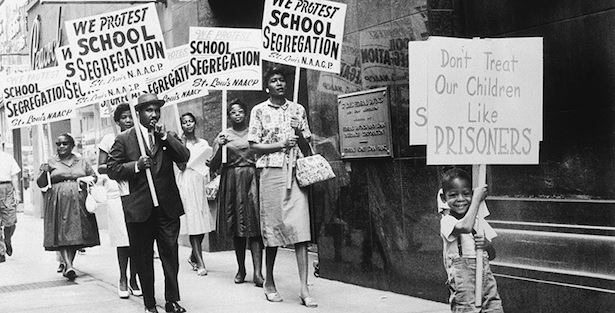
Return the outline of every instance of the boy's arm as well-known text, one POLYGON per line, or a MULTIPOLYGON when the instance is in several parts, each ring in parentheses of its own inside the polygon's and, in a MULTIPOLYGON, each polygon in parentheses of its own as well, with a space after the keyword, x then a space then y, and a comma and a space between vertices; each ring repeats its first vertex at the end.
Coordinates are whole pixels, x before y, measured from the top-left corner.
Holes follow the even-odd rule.
POLYGON ((483 185, 485 186, 478 187, 474 189, 472 200, 469 208, 467 212, 463 218, 456 224, 452 235, 458 235, 462 233, 470 233, 472 232, 480 204, 486 198, 487 192, 487 185, 483 185))

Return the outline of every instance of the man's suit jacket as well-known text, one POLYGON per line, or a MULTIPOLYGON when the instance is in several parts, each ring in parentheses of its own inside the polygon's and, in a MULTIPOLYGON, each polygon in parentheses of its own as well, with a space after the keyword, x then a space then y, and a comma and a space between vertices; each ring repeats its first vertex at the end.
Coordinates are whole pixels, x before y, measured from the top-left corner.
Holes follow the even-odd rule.
MULTIPOLYGON (((136 163, 141 155, 134 126, 118 135, 109 153, 108 168, 108 176, 115 180, 123 180, 128 181, 130 194, 122 196, 122 202, 125 214, 126 222, 143 222, 148 219, 154 207, 144 169, 135 174, 136 163)), ((176 136, 168 133, 164 141, 156 137, 155 151, 149 151, 146 144, 147 153, 152 160, 151 171, 160 207, 169 218, 177 218, 184 213, 183 207, 175 179, 173 164, 187 162, 190 155, 189 151, 176 136)))

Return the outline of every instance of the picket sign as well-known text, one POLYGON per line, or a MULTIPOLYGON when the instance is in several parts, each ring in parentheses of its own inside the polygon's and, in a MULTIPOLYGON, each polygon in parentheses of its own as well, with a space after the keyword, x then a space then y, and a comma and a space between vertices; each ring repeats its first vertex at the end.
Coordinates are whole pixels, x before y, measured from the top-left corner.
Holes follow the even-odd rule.
MULTIPOLYGON (((483 276, 483 256, 484 250, 476 247, 476 273, 475 280, 476 284, 475 289, 475 307, 482 307, 482 298, 483 276)), ((472 169, 473 173, 474 187, 484 186, 486 183, 486 164, 482 164, 478 165, 473 165, 472 169)), ((480 203, 475 222, 476 228, 475 226, 476 233, 484 236, 484 231, 481 225, 484 219, 484 214, 487 210, 485 201, 484 200, 480 203)))
MULTIPOLYGON (((127 96, 132 117, 134 121, 135 125, 134 127, 136 134, 141 156, 147 155, 141 132, 140 123, 136 113, 135 107, 136 103, 129 93, 127 96)), ((150 168, 146 168, 145 171, 148 184, 154 207, 160 206, 159 204, 150 168)))
MULTIPOLYGON (((227 106, 227 97, 228 97, 226 88, 222 91, 222 103, 221 107, 222 109, 222 127, 223 133, 227 128, 227 114, 226 110, 227 106)), ((222 145, 222 164, 226 164, 227 162, 227 147, 226 145, 222 145)))
MULTIPOLYGON (((294 165, 296 158, 296 149, 291 149, 289 152, 289 161, 287 165, 288 166, 287 177, 287 182, 286 186, 289 191, 292 187, 292 181, 294 177, 293 172, 294 165)), ((293 94, 293 102, 298 103, 299 82, 300 78, 300 70, 301 68, 297 66, 295 69, 294 85, 293 94)))

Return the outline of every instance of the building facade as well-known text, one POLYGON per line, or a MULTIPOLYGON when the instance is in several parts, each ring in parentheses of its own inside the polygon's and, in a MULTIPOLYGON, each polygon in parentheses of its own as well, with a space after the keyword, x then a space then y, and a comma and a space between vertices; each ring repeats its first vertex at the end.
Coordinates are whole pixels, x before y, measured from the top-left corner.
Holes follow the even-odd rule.
MULTIPOLYGON (((439 301, 447 302, 446 275, 443 267, 436 198, 440 174, 446 168, 426 165, 425 147, 409 145, 408 41, 426 40, 431 35, 463 37, 544 37, 544 140, 541 144, 540 164, 531 166, 488 166, 490 221, 500 235, 495 244, 499 255, 492 263, 507 312, 604 312, 615 306, 615 272, 610 265, 615 249, 615 189, 610 184, 615 174, 614 161, 613 76, 615 63, 609 59, 615 52, 612 28, 615 15, 615 6, 603 1, 579 4, 568 0, 552 4, 538 4, 526 1, 382 0, 342 0, 347 6, 341 73, 335 74, 303 69, 300 76, 299 101, 307 108, 315 150, 326 157, 333 167, 338 178, 313 187, 311 201, 314 240, 317 244, 322 277, 439 301), (340 154, 338 95, 386 86, 390 99, 391 157, 344 159, 340 154)), ((263 1, 190 1, 166 0, 156 5, 168 48, 188 43, 189 26, 261 28, 263 1)), ((58 39, 58 26, 67 20, 119 9, 131 4, 61 4, 30 0, 28 4, 28 22, 40 17, 40 48, 58 39)), ((163 118, 168 127, 179 131, 177 115, 192 111, 199 125, 197 135, 211 142, 220 130, 223 113, 221 92, 212 91, 207 96, 178 105, 177 112, 163 106, 163 118)), ((50 125, 52 137, 67 129, 76 135, 80 152, 91 160, 96 160, 96 140, 112 130, 112 121, 100 118, 97 107, 81 109, 80 120, 50 125)), ((251 107, 268 97, 263 91, 229 91, 229 99, 239 97, 251 107)), ((63 29, 58 45, 67 44, 63 29)), ((225 237, 215 237, 221 247, 225 246, 225 237)))

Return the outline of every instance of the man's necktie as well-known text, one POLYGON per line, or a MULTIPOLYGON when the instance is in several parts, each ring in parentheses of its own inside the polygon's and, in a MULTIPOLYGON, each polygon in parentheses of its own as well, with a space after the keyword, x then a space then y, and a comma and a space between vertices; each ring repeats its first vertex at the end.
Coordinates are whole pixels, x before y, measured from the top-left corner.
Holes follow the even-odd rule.
POLYGON ((150 151, 154 151, 155 144, 155 140, 153 132, 148 132, 149 141, 149 145, 150 151))

